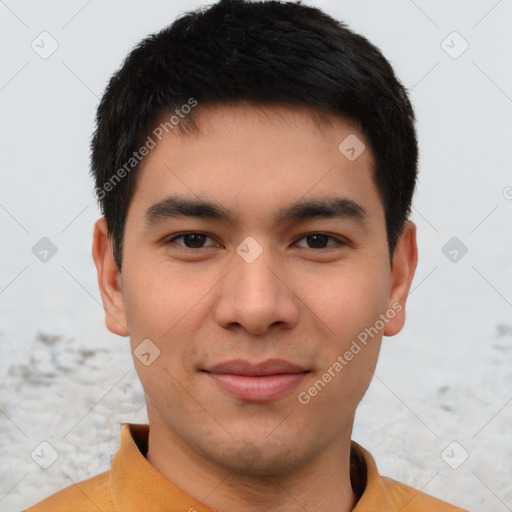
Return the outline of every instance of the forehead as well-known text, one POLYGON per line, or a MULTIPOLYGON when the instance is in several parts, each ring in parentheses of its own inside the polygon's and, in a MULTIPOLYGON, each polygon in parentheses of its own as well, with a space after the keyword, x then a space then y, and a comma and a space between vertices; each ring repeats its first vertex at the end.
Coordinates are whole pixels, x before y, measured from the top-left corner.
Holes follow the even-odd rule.
MULTIPOLYGON (((309 137, 315 137, 320 139, 347 129, 352 132, 359 132, 363 138, 360 123, 350 118, 323 108, 304 105, 286 103, 280 104, 271 103, 267 104, 250 102, 245 100, 240 100, 232 103, 219 103, 208 105, 200 104, 192 110, 188 116, 182 116, 183 122, 178 124, 177 130, 166 130, 165 135, 181 135, 188 132, 193 135, 216 136, 229 131, 232 126, 244 126, 244 130, 263 128, 271 129, 271 127, 289 131, 293 130, 307 132, 309 137)), ((169 119, 169 113, 163 113, 157 123, 163 126, 169 119)))
MULTIPOLYGON (((199 106, 194 111, 195 132, 183 134, 177 129, 170 129, 156 140, 156 146, 144 159, 139 170, 138 183, 133 201, 147 207, 170 194, 186 195, 191 199, 213 200, 224 204, 236 213, 238 209, 258 210, 278 210, 272 206, 295 203, 300 199, 310 199, 335 193, 361 205, 379 199, 373 180, 374 159, 368 141, 355 123, 345 118, 304 108, 284 106, 225 105, 199 106)), ((167 116, 162 116, 159 126, 163 127, 167 116)))

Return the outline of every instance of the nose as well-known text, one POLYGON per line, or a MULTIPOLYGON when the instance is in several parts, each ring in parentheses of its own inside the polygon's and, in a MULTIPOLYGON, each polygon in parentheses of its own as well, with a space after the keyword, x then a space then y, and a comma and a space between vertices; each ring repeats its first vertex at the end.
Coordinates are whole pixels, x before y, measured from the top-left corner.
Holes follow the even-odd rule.
POLYGON ((263 248, 263 252, 253 261, 246 260, 238 254, 234 254, 234 267, 221 282, 218 291, 219 295, 216 303, 215 316, 217 323, 224 328, 229 329, 239 327, 254 335, 265 334, 271 327, 292 328, 298 321, 299 315, 298 300, 292 291, 284 266, 272 252, 270 248, 263 248))

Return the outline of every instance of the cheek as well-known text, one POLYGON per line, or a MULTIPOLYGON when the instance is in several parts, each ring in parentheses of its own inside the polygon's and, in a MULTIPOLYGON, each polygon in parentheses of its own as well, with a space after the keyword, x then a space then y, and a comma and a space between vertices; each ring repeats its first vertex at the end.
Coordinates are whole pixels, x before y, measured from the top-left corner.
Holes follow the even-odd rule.
POLYGON ((138 374, 147 393, 152 390, 156 392, 165 391, 164 395, 180 394, 180 387, 176 381, 187 387, 193 375, 193 365, 197 358, 195 343, 198 328, 206 322, 211 306, 208 300, 208 292, 219 279, 214 276, 208 277, 199 273, 184 272, 170 266, 153 264, 131 273, 126 292, 127 321, 130 334, 132 353, 143 340, 149 339, 158 347, 159 355, 155 362, 146 367, 134 358, 138 374))
POLYGON ((331 271, 324 279, 319 279, 318 275, 303 281, 304 285, 299 292, 308 308, 314 313, 313 317, 319 319, 319 326, 324 332, 324 338, 331 340, 328 344, 339 352, 346 350, 346 346, 362 332, 374 325, 380 314, 384 312, 387 304, 389 281, 385 269, 379 269, 370 265, 348 266, 331 271))
POLYGON ((168 337, 172 337, 172 332, 181 329, 187 317, 200 307, 200 301, 208 289, 208 283, 198 277, 187 275, 177 269, 172 269, 165 266, 149 265, 146 269, 136 270, 127 276, 127 285, 125 291, 125 302, 130 335, 149 337, 153 337, 157 340, 164 340, 168 337))
POLYGON ((315 380, 310 381, 310 386, 304 389, 306 395, 302 395, 301 399, 310 399, 311 416, 324 420, 327 413, 334 425, 347 420, 346 416, 353 414, 364 395, 371 381, 377 360, 380 343, 380 339, 376 338, 364 348, 361 344, 361 349, 358 353, 352 355, 349 362, 345 356, 346 351, 336 354, 330 363, 320 370, 316 376, 315 380), (343 364, 338 361, 338 355, 342 358, 343 364), (336 361, 341 366, 335 366, 336 361))

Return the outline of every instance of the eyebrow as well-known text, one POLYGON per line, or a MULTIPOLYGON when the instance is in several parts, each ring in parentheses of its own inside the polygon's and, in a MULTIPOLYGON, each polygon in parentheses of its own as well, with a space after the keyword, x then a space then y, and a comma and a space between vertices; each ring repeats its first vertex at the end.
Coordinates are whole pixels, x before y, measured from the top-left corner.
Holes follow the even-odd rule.
MULTIPOLYGON (((343 197, 328 197, 296 202, 279 210, 275 222, 282 224, 310 220, 318 218, 327 218, 355 220, 362 223, 367 220, 368 215, 366 211, 361 205, 350 199, 343 197)), ((152 205, 146 210, 144 218, 148 227, 170 218, 191 217, 195 218, 210 219, 232 222, 236 219, 230 210, 219 204, 208 201, 189 199, 177 196, 168 196, 159 202, 152 205)))

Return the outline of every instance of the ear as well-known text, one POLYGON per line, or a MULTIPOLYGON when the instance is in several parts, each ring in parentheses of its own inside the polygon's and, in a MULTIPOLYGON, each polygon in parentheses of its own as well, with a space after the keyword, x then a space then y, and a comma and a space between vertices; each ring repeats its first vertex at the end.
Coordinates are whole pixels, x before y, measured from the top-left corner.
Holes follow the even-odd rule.
POLYGON ((405 321, 405 308, 406 302, 417 265, 418 253, 416 238, 416 227, 414 223, 406 220, 403 231, 397 243, 393 256, 391 271, 391 287, 388 302, 388 310, 396 313, 394 317, 387 322, 384 331, 384 335, 389 336, 393 336, 399 333, 403 328, 405 321))
POLYGON ((124 300, 122 290, 122 278, 114 259, 110 237, 108 231, 105 217, 102 217, 95 222, 93 238, 92 254, 97 270, 98 283, 105 313, 105 322, 107 327, 111 332, 120 336, 128 336, 129 333, 127 327, 124 300))

